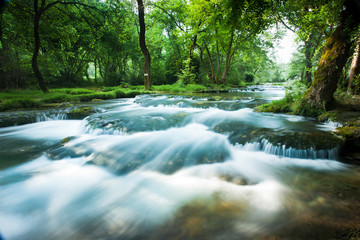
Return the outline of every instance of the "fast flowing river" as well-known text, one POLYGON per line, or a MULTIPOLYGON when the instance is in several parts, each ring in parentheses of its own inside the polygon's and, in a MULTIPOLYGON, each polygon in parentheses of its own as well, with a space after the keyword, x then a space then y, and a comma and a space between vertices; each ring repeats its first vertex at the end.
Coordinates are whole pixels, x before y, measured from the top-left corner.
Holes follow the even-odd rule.
POLYGON ((281 88, 267 87, 232 91, 219 99, 217 95, 182 96, 144 95, 131 99, 120 99, 91 104, 98 112, 82 120, 52 120, 11 127, 0 128, 0 239, 119 239, 123 240, 148 239, 306 239, 349 239, 359 233, 360 217, 360 176, 358 167, 338 162, 339 150, 331 133, 332 127, 303 117, 253 112, 253 107, 285 96, 281 88))

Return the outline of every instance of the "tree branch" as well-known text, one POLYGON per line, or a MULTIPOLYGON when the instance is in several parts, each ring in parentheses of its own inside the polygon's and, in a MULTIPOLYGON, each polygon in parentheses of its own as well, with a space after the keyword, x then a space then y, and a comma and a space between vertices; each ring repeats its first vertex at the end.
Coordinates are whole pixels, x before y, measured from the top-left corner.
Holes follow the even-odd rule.
POLYGON ((179 24, 174 17, 163 8, 154 3, 150 4, 153 5, 155 7, 160 9, 161 10, 170 17, 175 24, 181 31, 185 32, 185 31, 179 24))
POLYGON ((58 4, 67 5, 80 5, 84 7, 96 10, 98 10, 97 8, 80 2, 75 1, 71 2, 56 1, 51 3, 50 3, 45 7, 44 8, 42 4, 42 6, 41 11, 40 9, 41 14, 48 10, 50 8, 58 4))

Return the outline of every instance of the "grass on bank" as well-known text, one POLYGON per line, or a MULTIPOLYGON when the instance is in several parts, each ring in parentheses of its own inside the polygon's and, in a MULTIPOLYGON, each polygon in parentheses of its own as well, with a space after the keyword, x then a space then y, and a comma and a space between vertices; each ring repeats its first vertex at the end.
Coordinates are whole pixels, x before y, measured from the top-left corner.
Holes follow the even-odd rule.
MULTIPOLYGON (((97 99, 106 100, 104 99, 127 98, 135 97, 137 95, 158 92, 177 93, 206 91, 207 87, 197 84, 191 84, 185 85, 180 83, 176 83, 172 85, 165 85, 153 86, 152 91, 145 91, 143 86, 131 86, 127 84, 122 84, 121 86, 109 87, 104 87, 100 89, 72 88, 68 88, 50 89, 50 93, 43 93, 39 90, 9 90, 0 92, 0 111, 4 111, 13 109, 42 107, 52 103, 75 102, 85 102, 97 99)), ((222 88, 226 86, 218 86, 222 88)))
POLYGON ((117 87, 113 89, 102 89, 94 90, 82 88, 71 88, 51 89, 49 93, 43 93, 39 90, 12 90, 4 92, 0 92, 0 111, 23 108, 35 108, 45 106, 52 103, 75 102, 82 102, 91 101, 97 99, 103 100, 108 99, 135 97, 136 95, 149 93, 149 91, 140 90, 140 88, 137 89, 120 87, 117 87))
POLYGON ((286 90, 285 98, 273 101, 267 104, 262 105, 255 108, 255 111, 263 112, 284 113, 312 117, 316 118, 325 112, 325 108, 323 109, 316 108, 312 106, 307 101, 303 99, 304 94, 307 89, 306 85, 302 83, 298 80, 293 80, 285 83, 284 86, 286 90))

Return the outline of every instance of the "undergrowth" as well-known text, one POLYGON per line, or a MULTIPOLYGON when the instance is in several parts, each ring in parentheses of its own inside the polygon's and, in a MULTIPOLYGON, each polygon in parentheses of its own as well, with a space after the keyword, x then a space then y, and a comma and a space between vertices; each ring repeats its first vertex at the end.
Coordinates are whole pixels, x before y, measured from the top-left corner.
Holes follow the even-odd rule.
POLYGON ((313 117, 317 117, 324 113, 326 109, 320 109, 313 106, 303 97, 306 90, 306 86, 298 80, 294 80, 288 82, 284 85, 286 89, 286 93, 284 98, 279 100, 272 101, 271 103, 265 104, 257 107, 255 110, 261 112, 285 113, 313 117))

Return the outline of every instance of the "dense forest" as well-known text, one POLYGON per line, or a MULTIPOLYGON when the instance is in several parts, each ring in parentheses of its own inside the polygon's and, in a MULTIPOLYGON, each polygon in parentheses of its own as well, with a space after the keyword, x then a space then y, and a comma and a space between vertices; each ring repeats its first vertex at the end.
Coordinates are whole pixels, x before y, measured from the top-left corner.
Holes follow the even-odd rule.
POLYGON ((125 83, 132 85, 144 85, 147 90, 153 85, 172 84, 177 82, 207 85, 217 84, 241 85, 248 83, 291 81, 306 88, 310 88, 305 97, 311 105, 320 107, 330 105, 333 94, 338 87, 351 93, 358 93, 360 87, 359 80, 359 5, 357 0, 286 1, 276 0, 174 0, 170 1, 82 0, 13 0, 3 1, 0 20, 0 89, 38 88, 47 93, 49 88, 68 87, 115 86, 125 83), (299 47, 290 64, 284 67, 278 64, 271 55, 275 42, 284 34, 284 29, 292 31, 296 34, 299 47))

